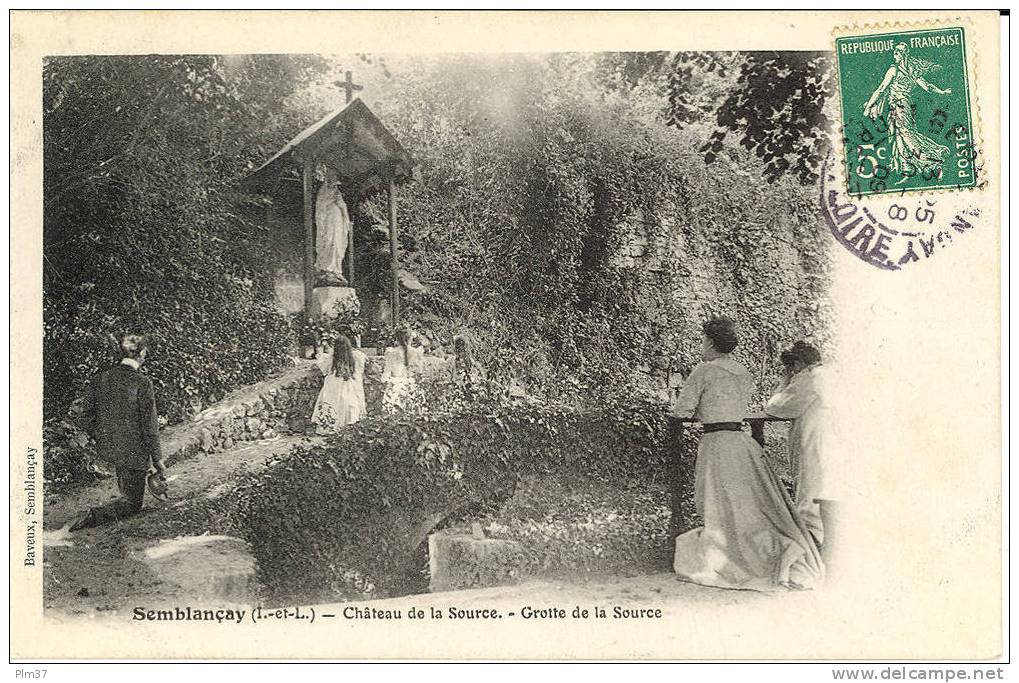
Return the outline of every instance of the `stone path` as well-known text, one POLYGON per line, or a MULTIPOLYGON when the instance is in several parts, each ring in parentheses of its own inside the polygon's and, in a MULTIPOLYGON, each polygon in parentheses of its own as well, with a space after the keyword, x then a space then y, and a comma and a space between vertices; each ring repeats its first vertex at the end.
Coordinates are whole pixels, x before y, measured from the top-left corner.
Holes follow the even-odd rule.
POLYGON ((250 586, 244 582, 254 573, 250 558, 236 539, 205 536, 182 538, 166 537, 157 522, 172 508, 198 496, 214 496, 239 475, 262 468, 267 458, 315 437, 289 436, 245 443, 230 450, 194 456, 168 468, 171 499, 164 503, 146 494, 145 507, 138 517, 97 528, 68 533, 64 527, 75 517, 92 506, 107 502, 117 495, 115 479, 111 477, 94 486, 47 500, 44 512, 44 605, 47 609, 74 615, 91 615, 129 611, 134 605, 165 601, 184 601, 188 598, 214 598, 218 601, 246 601, 250 586))

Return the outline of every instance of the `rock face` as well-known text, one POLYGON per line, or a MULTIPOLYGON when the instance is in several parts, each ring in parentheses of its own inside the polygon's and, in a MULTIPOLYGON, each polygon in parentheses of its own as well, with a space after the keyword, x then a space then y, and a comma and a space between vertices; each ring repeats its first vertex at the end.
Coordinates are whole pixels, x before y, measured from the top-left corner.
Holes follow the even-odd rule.
POLYGON ((439 532, 428 536, 430 582, 429 591, 436 592, 510 584, 518 582, 523 576, 524 550, 519 542, 496 539, 479 539, 469 535, 439 532))

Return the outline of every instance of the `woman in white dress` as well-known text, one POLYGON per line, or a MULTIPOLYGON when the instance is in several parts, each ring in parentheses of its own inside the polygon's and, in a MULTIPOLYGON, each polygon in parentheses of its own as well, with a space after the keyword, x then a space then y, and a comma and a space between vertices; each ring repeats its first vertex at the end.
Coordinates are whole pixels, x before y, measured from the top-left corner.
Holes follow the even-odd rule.
POLYGON ((704 525, 676 538, 674 569, 681 578, 708 586, 767 591, 810 588, 824 578, 820 553, 778 477, 764 461, 761 446, 742 428, 754 384, 748 370, 730 356, 738 341, 731 319, 715 318, 705 323, 702 350, 703 361, 692 371, 682 389, 672 414, 682 418, 694 418, 703 424, 704 432, 699 444, 695 470, 695 505, 704 525))
POLYGON ((773 416, 792 420, 789 436, 790 453, 796 477, 794 502, 800 515, 815 538, 821 545, 821 554, 826 566, 830 571, 836 540, 836 501, 841 497, 838 492, 841 477, 834 471, 838 463, 835 454, 839 440, 833 431, 834 421, 828 393, 829 376, 818 349, 800 340, 782 354, 783 363, 788 367, 786 377, 775 394, 765 406, 765 412, 773 416))
POLYGON ((312 421, 316 426, 317 433, 322 435, 335 433, 344 426, 355 423, 365 415, 365 404, 363 382, 365 355, 353 347, 349 339, 344 335, 339 335, 334 343, 332 352, 324 352, 319 355, 318 365, 324 376, 323 384, 312 414, 312 421))
POLYGON ((387 348, 384 354, 384 367, 382 375, 383 388, 382 407, 385 412, 391 413, 405 410, 419 402, 419 394, 413 372, 420 367, 423 356, 421 350, 412 346, 413 334, 409 328, 403 327, 396 332, 397 346, 387 348))

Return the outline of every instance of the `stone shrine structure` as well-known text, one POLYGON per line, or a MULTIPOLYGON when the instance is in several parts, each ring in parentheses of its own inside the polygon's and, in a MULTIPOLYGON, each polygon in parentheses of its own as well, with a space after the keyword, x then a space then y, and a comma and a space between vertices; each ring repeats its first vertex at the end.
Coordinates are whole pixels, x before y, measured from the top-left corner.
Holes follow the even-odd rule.
POLYGON ((348 101, 345 106, 332 112, 302 131, 267 161, 248 175, 242 183, 246 189, 269 198, 266 220, 271 223, 273 206, 277 203, 284 205, 300 183, 303 212, 303 308, 309 320, 334 320, 360 307, 354 263, 355 247, 351 213, 358 202, 378 193, 387 193, 391 317, 394 326, 400 323, 400 272, 398 249, 398 229, 395 196, 397 186, 411 179, 414 160, 360 98, 349 100, 354 88, 347 88, 348 101))

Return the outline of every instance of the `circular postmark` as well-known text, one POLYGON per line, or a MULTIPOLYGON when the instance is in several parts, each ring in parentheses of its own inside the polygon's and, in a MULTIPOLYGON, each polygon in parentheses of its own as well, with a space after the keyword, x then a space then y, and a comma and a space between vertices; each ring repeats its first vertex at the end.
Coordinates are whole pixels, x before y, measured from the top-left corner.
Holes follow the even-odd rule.
POLYGON ((863 198, 842 192, 832 168, 834 163, 829 159, 822 172, 820 187, 820 207, 826 223, 836 241, 867 264, 885 270, 899 270, 914 263, 930 259, 975 228, 975 219, 980 218, 980 208, 973 206, 961 206, 957 200, 959 195, 923 195, 902 193, 897 196, 888 196, 863 198))

